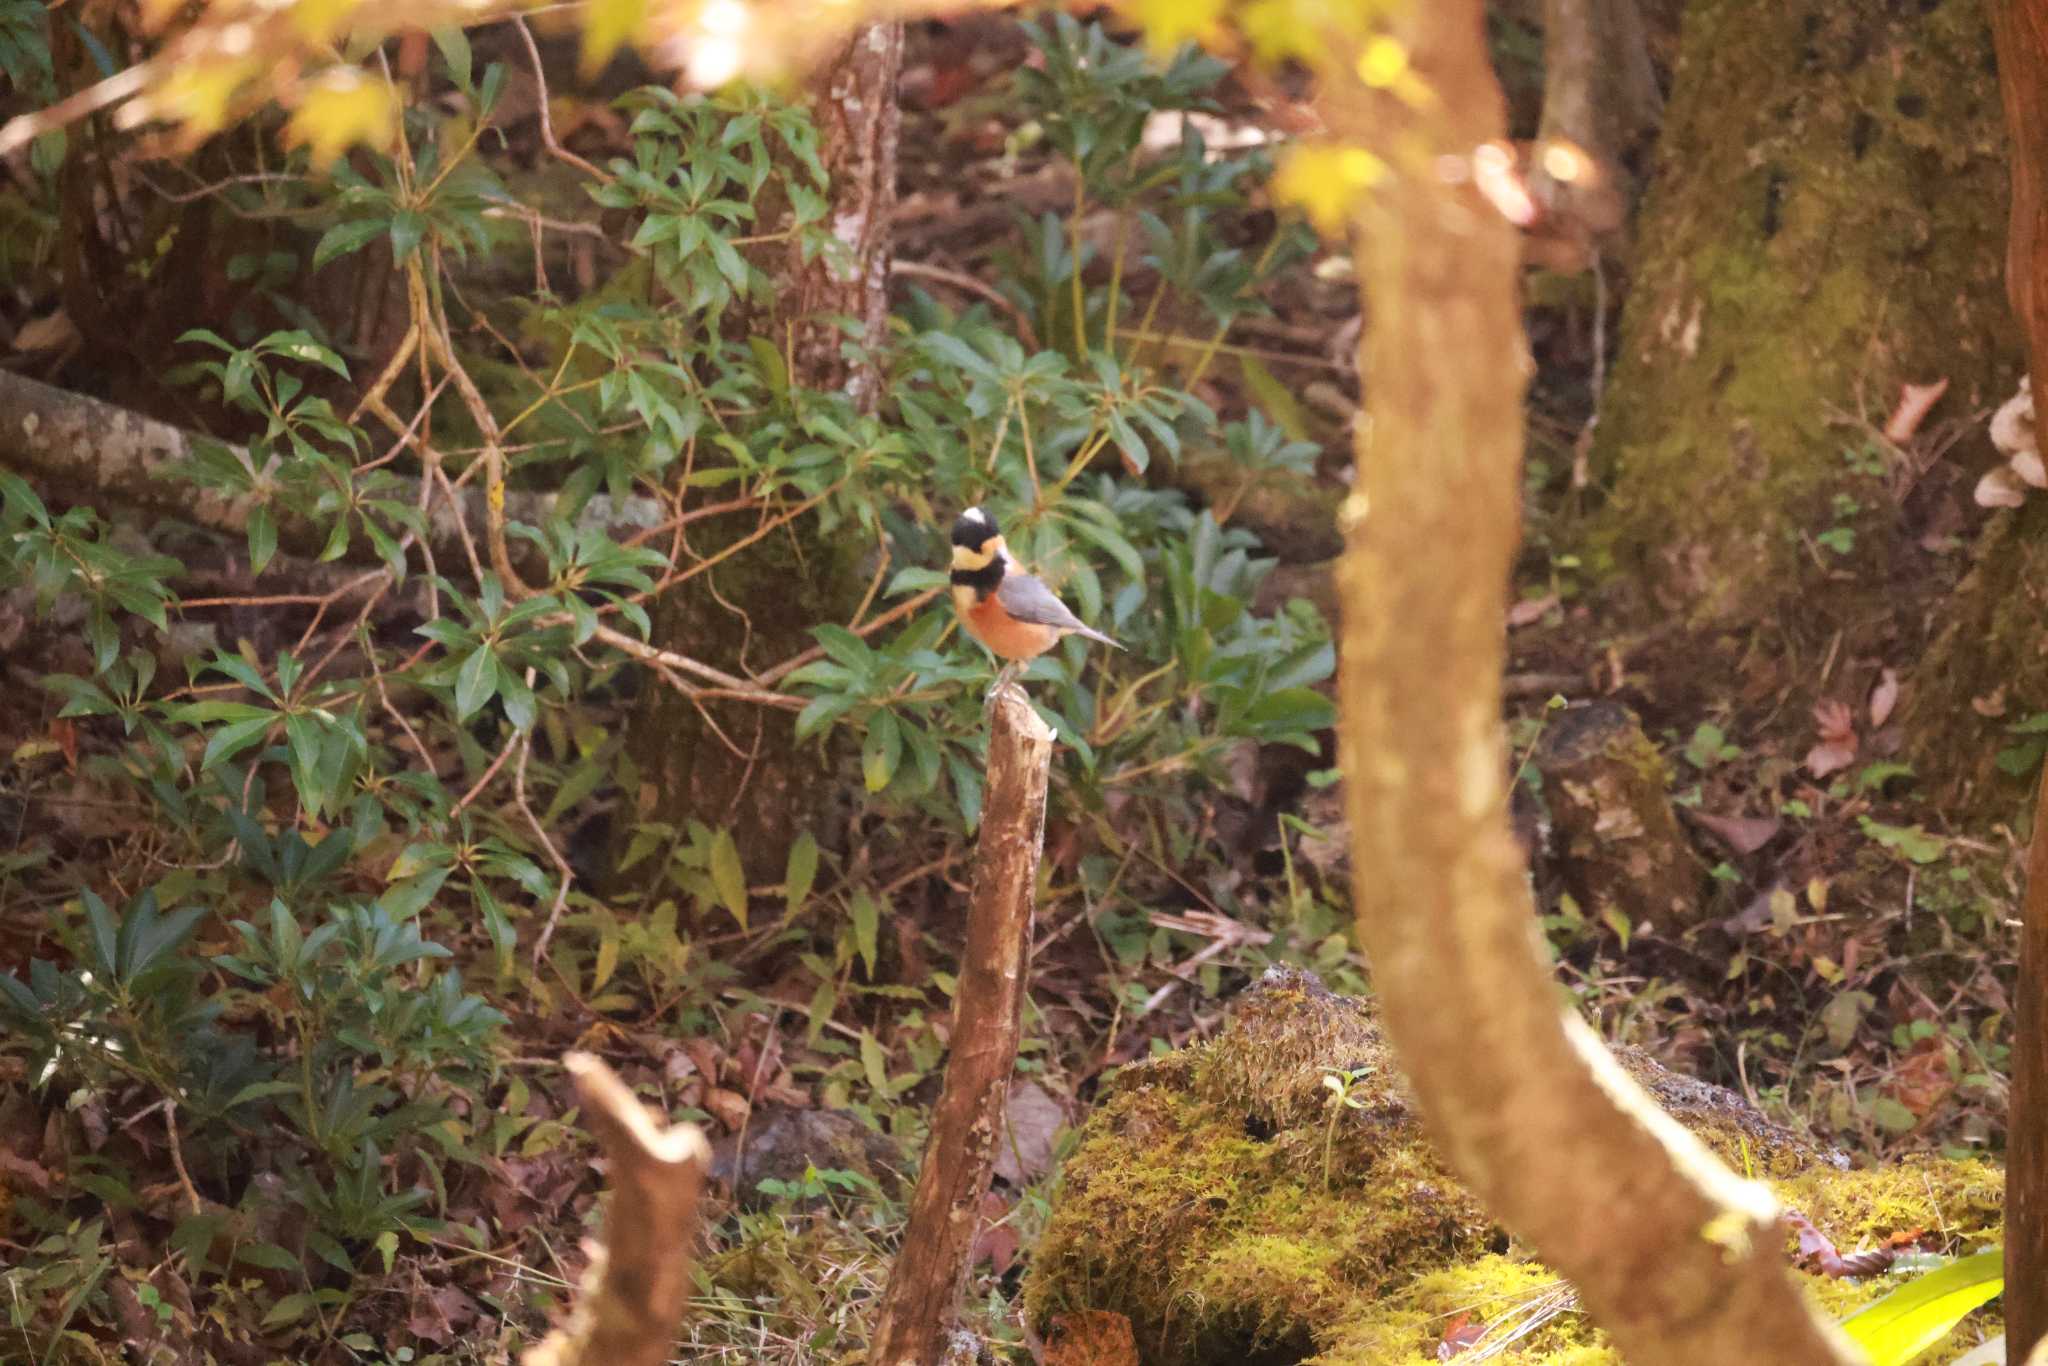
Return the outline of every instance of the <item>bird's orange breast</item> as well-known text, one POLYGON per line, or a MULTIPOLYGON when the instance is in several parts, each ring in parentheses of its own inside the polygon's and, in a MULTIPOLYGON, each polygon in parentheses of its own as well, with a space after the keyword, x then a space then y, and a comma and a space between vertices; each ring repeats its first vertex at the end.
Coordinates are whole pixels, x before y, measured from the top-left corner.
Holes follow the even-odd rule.
POLYGON ((1056 643, 1060 632, 1050 627, 1017 620, 1002 609, 995 594, 991 593, 977 600, 973 589, 964 587, 955 589, 955 605, 964 626, 971 635, 999 657, 1009 660, 1028 660, 1044 653, 1056 643))

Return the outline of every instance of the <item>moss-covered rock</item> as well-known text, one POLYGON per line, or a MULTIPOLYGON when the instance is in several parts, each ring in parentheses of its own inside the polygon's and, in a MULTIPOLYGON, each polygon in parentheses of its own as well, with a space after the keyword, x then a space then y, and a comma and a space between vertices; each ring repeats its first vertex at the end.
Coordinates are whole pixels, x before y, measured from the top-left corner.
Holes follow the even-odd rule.
MULTIPOLYGON (((1217 1038, 1121 1072, 1090 1119, 1068 1164, 1025 1288, 1026 1311, 1041 1327, 1069 1310, 1110 1310, 1129 1317, 1145 1361, 1184 1363, 1260 1360, 1359 1363, 1435 1362, 1445 1327, 1462 1311, 1481 1323, 1511 1315, 1559 1289, 1555 1275, 1528 1259, 1436 1158, 1368 1005, 1331 994, 1309 973, 1275 969, 1241 1000, 1217 1038)), ((1880 1172, 1849 1171, 1843 1158, 1765 1120, 1729 1091, 1671 1073, 1640 1053, 1624 1053, 1624 1064, 1676 1116, 1737 1168, 1764 1179, 1844 1250, 1876 1245, 1901 1230, 1937 1230, 1955 1247, 1972 1249, 1998 1236, 2003 1174, 1983 1162, 1927 1160, 1880 1172)), ((1521 1339, 1518 1360, 1592 1364, 1615 1360, 1582 1314, 1564 1311, 1521 1339)), ((1818 1297, 1834 1313, 1881 1293, 1885 1285, 1810 1278, 1818 1297)), ((1628 1211, 1597 1210, 1588 1218, 1623 1221, 1628 1211)))

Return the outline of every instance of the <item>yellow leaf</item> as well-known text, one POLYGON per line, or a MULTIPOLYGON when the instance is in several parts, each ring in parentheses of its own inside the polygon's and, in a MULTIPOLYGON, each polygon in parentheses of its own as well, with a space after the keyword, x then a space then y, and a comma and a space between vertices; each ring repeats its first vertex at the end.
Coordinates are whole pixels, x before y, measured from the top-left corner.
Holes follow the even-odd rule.
POLYGON ((731 833, 722 829, 715 837, 710 850, 709 869, 714 887, 722 903, 744 930, 748 928, 749 902, 748 888, 741 860, 731 833))
POLYGON ((244 84, 255 75, 260 65, 250 58, 220 62, 190 61, 176 66, 151 98, 151 114, 181 124, 193 136, 204 136, 219 130, 227 121, 234 98, 244 84))
POLYGON ((1280 202, 1301 206, 1319 232, 1331 237, 1341 233, 1359 198, 1386 178, 1387 168, 1382 160, 1364 149, 1331 144, 1302 144, 1291 150, 1273 179, 1273 193, 1280 202))
POLYGON ((648 17, 648 0, 592 0, 587 9, 583 33, 582 66, 585 76, 595 75, 621 45, 639 35, 648 17))
POLYGON ((590 993, 595 996, 611 978, 617 967, 621 945, 616 925, 608 927, 600 940, 593 968, 590 993))
POLYGON ((1293 0, 1254 0, 1239 11, 1238 22, 1259 60, 1270 65, 1297 56, 1305 56, 1323 47, 1315 26, 1302 14, 1293 0))
POLYGON ((315 168, 324 167, 353 146, 362 142, 381 149, 388 146, 394 136, 399 109, 394 93, 386 84, 369 79, 353 68, 337 68, 325 74, 318 83, 305 91, 285 130, 288 145, 306 145, 315 168))
POLYGON ((1409 60, 1406 48, 1395 39, 1382 35, 1368 41, 1358 63, 1358 76, 1365 84, 1374 88, 1390 87, 1408 71, 1409 60))
POLYGON ((1155 52, 1163 55, 1171 53, 1186 41, 1193 40, 1206 46, 1214 46, 1221 42, 1223 35, 1221 24, 1226 0, 1132 0, 1125 8, 1144 30, 1148 44, 1155 52))
POLYGON ((361 0, 294 0, 289 9, 289 16, 293 26, 305 41, 315 44, 327 43, 345 28, 361 6, 361 0))

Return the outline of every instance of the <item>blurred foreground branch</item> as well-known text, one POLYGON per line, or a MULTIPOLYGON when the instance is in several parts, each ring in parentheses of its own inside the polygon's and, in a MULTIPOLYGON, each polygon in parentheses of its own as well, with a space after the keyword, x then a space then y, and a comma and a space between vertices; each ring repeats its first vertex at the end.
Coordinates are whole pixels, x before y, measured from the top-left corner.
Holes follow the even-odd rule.
POLYGON ((1563 1001, 1543 953, 1520 852, 1506 823, 1508 761, 1501 724, 1505 594, 1517 536, 1526 352, 1516 297, 1518 248, 1512 228, 1471 179, 1442 173, 1468 155, 1480 171, 1504 158, 1504 115, 1478 0, 1418 0, 1402 7, 1390 29, 1426 91, 1405 96, 1373 90, 1333 60, 1327 123, 1340 139, 1385 153, 1388 173, 1356 209, 1369 420, 1357 426, 1359 480, 1345 509, 1341 736, 1360 928, 1389 1032, 1442 1152, 1496 1216, 1577 1287, 1595 1319, 1630 1363, 1849 1363, 1854 1352, 1803 1298, 1784 1265, 1784 1235, 1771 1193, 1731 1172, 1638 1087, 1563 1001))
POLYGON ((664 1128, 603 1062, 588 1054, 572 1053, 565 1064, 576 1084, 586 1126, 596 1134, 610 1164, 606 1244, 595 1252, 566 1323, 523 1357, 524 1366, 657 1366, 667 1360, 690 1293, 690 1254, 696 1235, 696 1210, 710 1150, 698 1128, 684 1123, 664 1128))

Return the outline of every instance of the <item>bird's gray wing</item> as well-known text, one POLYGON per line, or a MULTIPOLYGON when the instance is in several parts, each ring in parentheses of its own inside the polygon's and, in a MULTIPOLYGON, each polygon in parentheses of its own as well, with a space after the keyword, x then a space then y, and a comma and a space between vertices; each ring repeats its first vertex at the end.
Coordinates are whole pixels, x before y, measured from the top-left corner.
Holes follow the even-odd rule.
POLYGON ((998 602, 1009 615, 1021 621, 1076 633, 1113 645, 1115 641, 1085 624, 1069 610, 1045 584, 1030 574, 1012 570, 1003 579, 997 591, 998 602))

